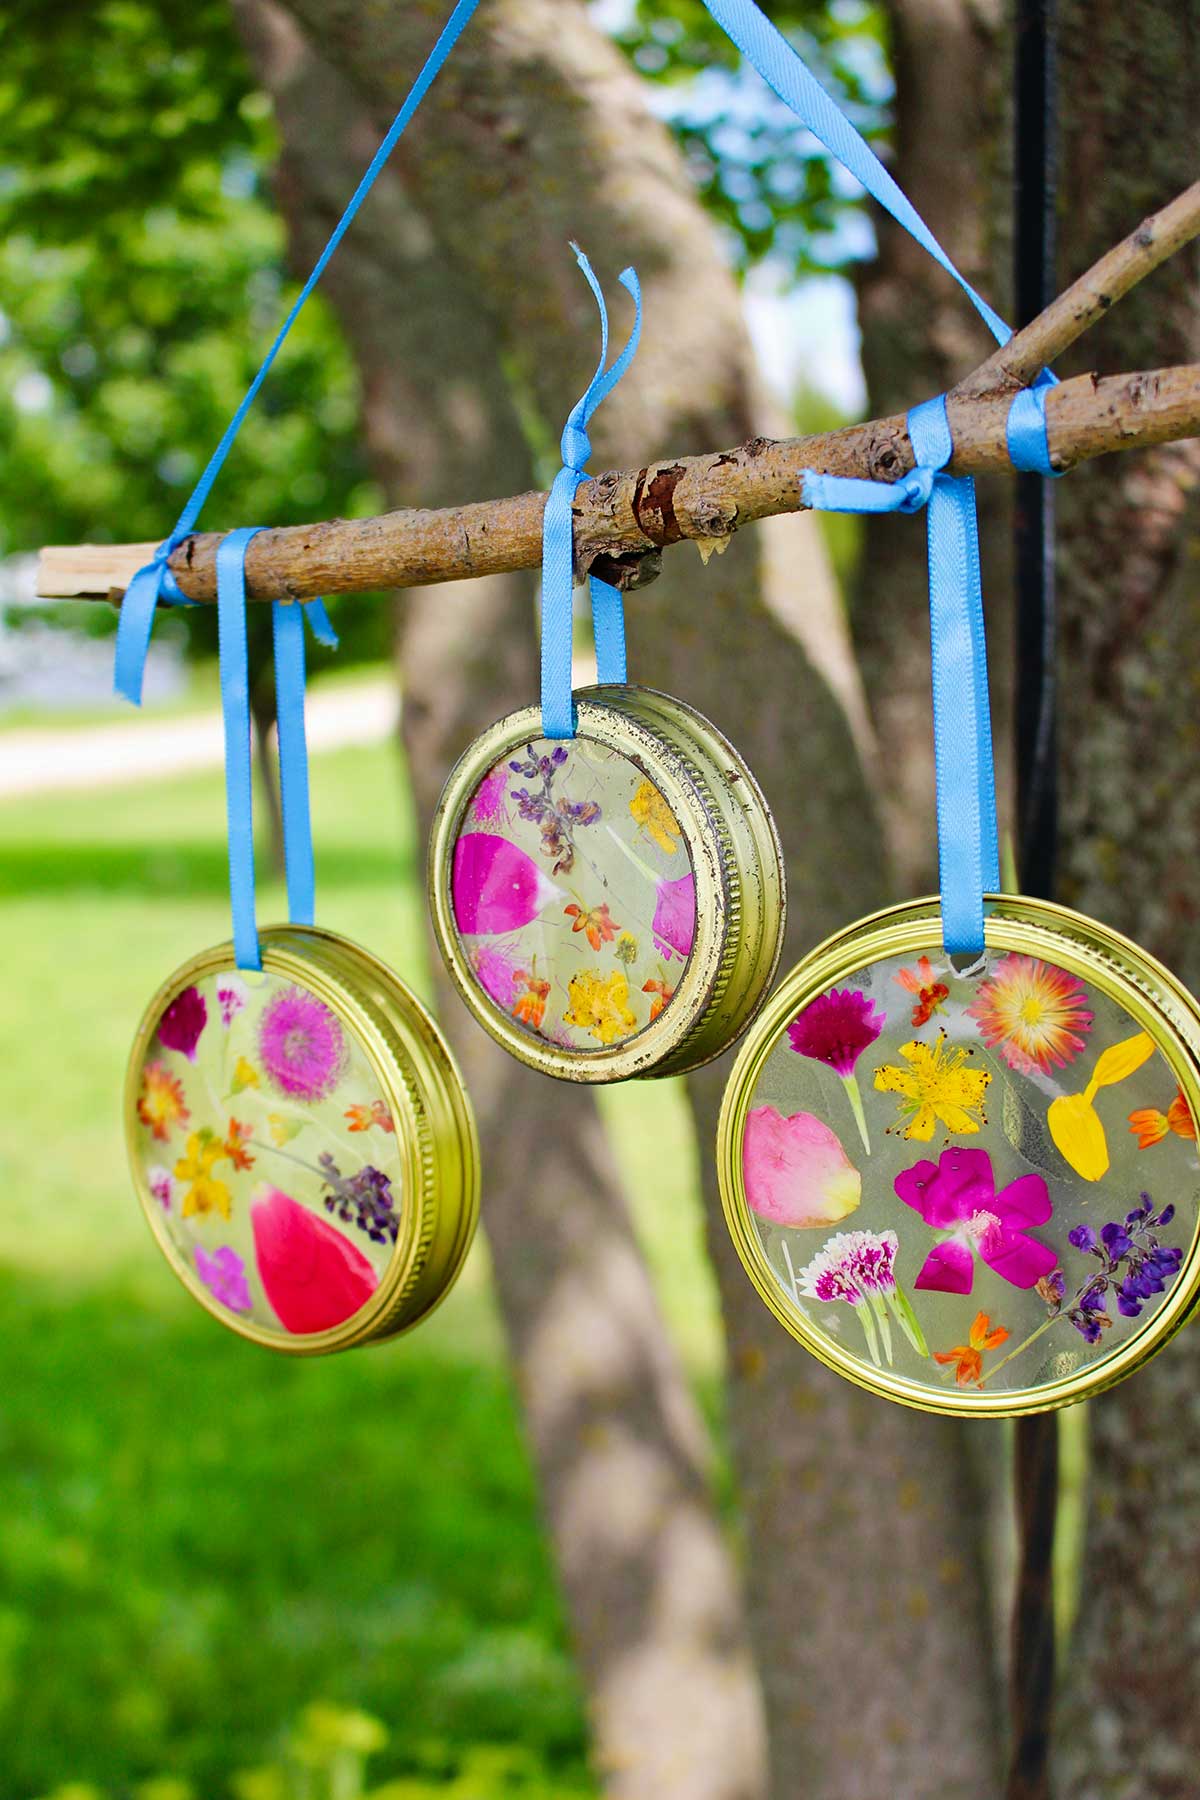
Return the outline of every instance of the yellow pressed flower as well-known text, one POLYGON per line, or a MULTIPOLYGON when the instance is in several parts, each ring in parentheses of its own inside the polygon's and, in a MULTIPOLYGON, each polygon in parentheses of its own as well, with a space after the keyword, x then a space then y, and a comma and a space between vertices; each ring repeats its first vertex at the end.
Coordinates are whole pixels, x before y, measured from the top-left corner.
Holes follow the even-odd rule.
POLYGON ((249 1087, 260 1087, 260 1079, 257 1071, 245 1056, 239 1056, 235 1066, 232 1085, 232 1092, 237 1093, 249 1087))
POLYGON ((899 1114, 908 1121, 901 1132, 905 1138, 929 1141, 939 1120, 950 1133, 976 1134, 981 1126, 973 1114, 981 1111, 984 1095, 991 1078, 987 1071, 966 1066, 971 1052, 963 1048, 947 1049, 945 1034, 941 1031, 931 1046, 916 1040, 900 1047, 899 1053, 910 1065, 909 1069, 887 1064, 875 1070, 874 1085, 877 1090, 900 1095, 899 1114))
POLYGON ((267 1122, 273 1143, 278 1147, 284 1146, 304 1129, 305 1120, 292 1118, 279 1113, 269 1113, 267 1122))
POLYGON ((665 853, 674 854, 679 846, 672 840, 681 836, 681 828, 663 796, 649 780, 645 780, 639 786, 629 804, 629 810, 636 824, 645 830, 665 853))
POLYGON ((605 979, 596 971, 583 971, 573 977, 569 984, 570 1010, 564 1014, 564 1022, 589 1032, 602 1045, 611 1045, 629 1036, 637 1026, 636 1014, 629 1008, 629 990, 627 977, 622 970, 616 970, 605 979))
POLYGON ((1110 1166, 1105 1130, 1093 1103, 1098 1089, 1124 1081, 1143 1064, 1153 1052, 1154 1044, 1148 1033, 1140 1032, 1109 1047, 1097 1060, 1092 1078, 1083 1092, 1057 1097, 1048 1108, 1047 1121, 1053 1141, 1067 1162, 1086 1181, 1099 1181, 1110 1166))
POLYGON ((231 1198, 229 1188, 212 1174, 213 1165, 226 1155, 226 1146, 208 1130, 189 1135, 185 1156, 177 1161, 174 1172, 177 1179, 189 1184, 181 1204, 181 1217, 218 1211, 227 1221, 231 1214, 231 1198))

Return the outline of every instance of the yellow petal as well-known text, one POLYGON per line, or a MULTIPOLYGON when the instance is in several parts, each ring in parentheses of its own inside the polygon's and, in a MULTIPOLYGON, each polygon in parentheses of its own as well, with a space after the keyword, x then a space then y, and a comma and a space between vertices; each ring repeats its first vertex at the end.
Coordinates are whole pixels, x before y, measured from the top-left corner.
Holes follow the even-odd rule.
POLYGON ((1134 1072, 1154 1053, 1153 1039, 1146 1032, 1141 1032, 1110 1047, 1098 1059, 1089 1086, 1093 1089, 1117 1083, 1125 1079, 1134 1072))
MULTIPOLYGON (((937 1109, 938 1113, 947 1130, 953 1134, 968 1134, 977 1133, 980 1128, 979 1122, 963 1109, 947 1102, 939 1102, 937 1109)), ((979 1104, 975 1100, 970 1104, 979 1104)))
POLYGON ((898 1093, 912 1099, 918 1098, 918 1090, 916 1080, 912 1073, 901 1069, 894 1065, 884 1065, 877 1069, 874 1076, 874 1085, 877 1091, 898 1093))
POLYGON ((1109 1156, 1103 1124, 1090 1101, 1083 1093, 1056 1098, 1048 1108, 1047 1121, 1053 1141, 1064 1158, 1084 1180, 1099 1181, 1109 1169, 1109 1156))
POLYGON ((927 1104, 921 1106, 912 1120, 902 1134, 907 1139, 915 1139, 921 1141, 927 1141, 932 1138, 936 1122, 936 1118, 933 1108, 927 1104))

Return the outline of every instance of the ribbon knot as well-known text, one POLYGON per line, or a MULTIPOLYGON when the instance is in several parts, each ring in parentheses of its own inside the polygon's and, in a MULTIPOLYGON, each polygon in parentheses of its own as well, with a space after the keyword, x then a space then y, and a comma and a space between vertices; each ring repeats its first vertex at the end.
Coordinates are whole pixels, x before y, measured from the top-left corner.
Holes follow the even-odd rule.
POLYGON ((576 421, 574 412, 563 431, 560 448, 564 468, 583 477, 586 471, 586 465, 590 457, 592 448, 586 428, 576 421))

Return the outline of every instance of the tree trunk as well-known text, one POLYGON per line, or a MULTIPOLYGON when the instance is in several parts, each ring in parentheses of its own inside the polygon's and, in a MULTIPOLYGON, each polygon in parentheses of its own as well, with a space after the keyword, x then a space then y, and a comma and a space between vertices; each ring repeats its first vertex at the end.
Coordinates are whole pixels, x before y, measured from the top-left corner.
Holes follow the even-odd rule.
MULTIPOLYGON (((1194 723, 1200 650, 1200 444, 1188 442, 1078 470, 1058 488, 1063 842, 1060 897, 1138 938, 1195 989, 1200 983, 1195 867, 1200 817, 1200 755, 1194 723)), ((1200 1339, 1186 1331, 1150 1367, 1091 1406, 1091 1471, 1080 1612, 1059 1723, 1059 1791, 1073 1800, 1180 1800, 1196 1791, 1200 1741, 1200 1567, 1194 1545, 1200 1510, 1200 1339)), ((1064 186, 1060 226, 1063 275, 1074 274, 1114 233, 1119 235, 1195 175, 1196 121, 1200 113, 1200 12, 1175 0, 1059 0, 1064 186)), ((1075 367, 1137 367, 1200 356, 1200 256, 1193 245, 1127 298, 1073 360, 1075 367)))
MULTIPOLYGON (((811 1362, 767 1316, 732 1252, 716 1201, 710 1144, 726 1063, 688 1084, 701 1141, 710 1234, 730 1344, 729 1415, 746 1531, 753 1640, 768 1699, 773 1794, 780 1800, 847 1800, 889 1792, 947 1800, 997 1789, 994 1677, 978 1645, 985 1632, 979 1518, 962 1428, 865 1399, 811 1362)), ((421 385, 432 420, 444 417, 446 381, 500 357, 550 447, 595 360, 593 305, 564 245, 578 237, 610 288, 622 263, 634 262, 646 288, 646 330, 636 367, 595 419, 596 466, 739 440, 761 420, 735 291, 666 132, 649 115, 639 83, 573 0, 491 0, 460 47, 399 153, 406 190, 434 243, 455 317, 477 295, 476 324, 429 337, 389 379, 421 385)), ((500 1081, 475 1040, 469 1070, 484 1117, 497 1119, 486 1201, 514 1343, 612 1792, 686 1796, 752 1792, 753 1768, 733 1747, 754 1743, 747 1705, 716 1707, 713 1658, 729 1664, 744 1695, 733 1609, 708 1609, 705 1685, 684 1674, 683 1644, 697 1639, 686 1556, 708 1514, 677 1496, 696 1491, 691 1453, 671 1476, 645 1425, 646 1385, 630 1358, 662 1366, 649 1329, 606 1345, 601 1326, 616 1269, 635 1280, 587 1127, 568 1139, 566 1124, 587 1101, 511 1071, 500 1081), (648 1682, 642 1671, 665 1624, 677 1642, 670 1681, 648 1682), (584 1459, 579 1422, 602 1399, 607 1440, 584 1459), (532 1142, 556 1165, 531 1197, 521 1185, 539 1174, 532 1142), (605 1471, 621 1483, 621 1504, 605 1508, 605 1471)), ((855 735, 862 700, 812 519, 798 517, 745 534, 706 569, 679 550, 654 588, 631 602, 631 675, 699 704, 748 754, 776 811, 789 861, 793 952, 886 897, 885 858, 855 735)), ((491 717, 536 691, 522 611, 480 586, 422 599, 408 634, 414 775, 426 806, 450 754, 491 717)), ((287 0, 382 125, 445 9, 417 4, 384 12, 359 0, 287 0)), ((462 463, 451 472, 476 497, 483 477, 462 463)), ((352 331, 366 296, 344 306, 352 331)), ((422 468, 421 497, 437 498, 422 468)))

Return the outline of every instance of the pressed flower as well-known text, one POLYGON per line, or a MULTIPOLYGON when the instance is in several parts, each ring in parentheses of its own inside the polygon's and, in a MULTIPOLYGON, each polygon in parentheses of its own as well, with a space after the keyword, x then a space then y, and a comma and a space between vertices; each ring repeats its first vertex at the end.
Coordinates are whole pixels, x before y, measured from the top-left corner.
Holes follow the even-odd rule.
POLYGON ((1098 1089, 1124 1081, 1139 1068, 1154 1051, 1153 1039, 1142 1031, 1112 1046, 1097 1059, 1093 1075, 1084 1092, 1057 1097, 1048 1107, 1047 1122, 1054 1143, 1067 1162, 1086 1181, 1099 1181, 1109 1169, 1109 1156, 1104 1126, 1093 1104, 1098 1089))
POLYGON ((344 1074, 349 1057, 342 1029, 334 1013, 321 1000, 301 987, 291 986, 274 994, 263 1009, 259 1022, 258 1045, 260 1061, 271 1085, 284 1096, 311 1104, 326 1098, 336 1089, 344 1074))
POLYGON ((225 1029, 229 1029, 235 1016, 245 1008, 248 996, 245 984, 239 977, 232 975, 224 975, 219 979, 216 990, 216 994, 222 1025, 225 1029))
POLYGON ((210 1130, 190 1134, 187 1141, 186 1154, 175 1164, 174 1175, 182 1183, 188 1186, 181 1203, 181 1214, 183 1218, 217 1212, 228 1221, 231 1215, 231 1196, 228 1186, 212 1174, 215 1163, 225 1158, 225 1146, 210 1130))
POLYGON ((229 1310, 239 1314, 248 1314, 253 1308, 243 1260, 231 1247, 223 1246, 210 1256, 198 1243, 193 1251, 197 1273, 216 1299, 229 1310))
POLYGON ((595 800, 573 801, 565 794, 554 795, 553 789, 558 776, 567 772, 569 753, 562 744, 546 755, 537 754, 529 744, 524 761, 512 760, 509 769, 532 780, 541 779, 540 791, 526 787, 510 790, 510 797, 517 800, 521 819, 537 823, 541 837, 540 852, 553 860, 553 874, 567 874, 573 869, 576 855, 574 836, 576 829, 592 825, 601 818, 601 808, 595 800))
POLYGON ((1189 1140, 1196 1140, 1195 1125, 1187 1099, 1181 1088, 1165 1114, 1154 1108, 1137 1110, 1129 1115, 1129 1128, 1137 1136, 1139 1149, 1145 1149, 1164 1139, 1169 1132, 1189 1140))
POLYGON ((150 1167, 147 1171, 147 1182, 152 1195, 165 1211, 171 1211, 175 1190, 174 1178, 169 1170, 160 1165, 150 1167))
POLYGON ((564 1014, 564 1022, 587 1031, 601 1044, 607 1046, 623 1040, 637 1028, 636 1016, 629 1006, 629 986, 624 970, 617 969, 605 978, 597 971, 583 971, 573 976, 569 984, 570 1010, 564 1014))
POLYGON ((863 1051, 877 1040, 886 1023, 886 1015, 878 1010, 861 990, 834 989, 816 999, 803 1009, 786 1031, 793 1051, 827 1065, 842 1080, 865 1149, 871 1154, 863 1104, 854 1068, 863 1051))
POLYGON ((967 1345, 959 1345, 946 1352, 934 1352, 934 1360, 940 1364, 955 1364, 955 1378, 958 1385, 967 1386, 973 1383, 981 1385, 982 1359, 985 1353, 1000 1347, 1010 1336, 1009 1329, 999 1326, 992 1328, 988 1313, 979 1311, 969 1330, 967 1345))
POLYGON ((392 1116, 382 1099, 377 1099, 368 1104, 354 1104, 344 1111, 350 1133, 366 1132, 374 1127, 393 1135, 395 1128, 392 1116))
POLYGON ((232 1081, 232 1092, 236 1094, 250 1088, 260 1088, 261 1084, 258 1072, 245 1056, 239 1056, 235 1064, 232 1081))
POLYGON ((861 1174, 851 1163, 834 1131, 811 1113, 799 1112, 785 1118, 772 1106, 765 1105, 749 1111, 744 1131, 742 1157, 747 1202, 752 1210, 771 1223, 793 1228, 822 1227, 840 1221, 861 1204, 861 1174))
POLYGON ((656 905, 652 923, 652 934, 658 950, 669 962, 673 952, 684 960, 690 954, 694 940, 696 920, 695 877, 690 873, 676 879, 659 881, 656 885, 656 905))
POLYGON ((297 1335, 306 1335, 330 1329, 354 1315, 373 1296, 379 1280, 368 1259, 343 1233, 278 1189, 262 1183, 252 1194, 250 1212, 257 1268, 269 1304, 284 1328, 297 1335))
POLYGON ((1002 1279, 1019 1288, 1030 1289, 1057 1267, 1056 1252, 1029 1235, 1031 1227, 1049 1222, 1053 1209, 1043 1177, 1029 1172, 996 1192, 991 1159, 985 1150, 953 1146, 943 1151, 938 1164, 923 1160, 897 1175, 894 1185, 897 1196, 939 1234, 939 1241, 927 1256, 914 1285, 919 1289, 965 1294, 972 1292, 975 1255, 1002 1279))
POLYGON ((681 828, 665 799, 650 780, 644 780, 639 786, 629 804, 629 811, 636 824, 650 836, 661 850, 668 854, 675 854, 679 846, 674 840, 681 836, 681 828))
POLYGON ((255 1159, 249 1152, 247 1147, 252 1135, 251 1125, 241 1123, 232 1117, 229 1122, 229 1130, 224 1143, 224 1154, 230 1161, 235 1170, 247 1170, 253 1166, 255 1159))
POLYGON ((530 923, 562 893, 527 853, 503 837, 491 833, 473 832, 461 835, 455 844, 451 887, 454 913, 459 931, 467 935, 495 935, 517 931, 530 923))
POLYGON ((472 816, 477 820, 485 823, 506 822, 509 813, 505 803, 505 795, 509 774, 508 766, 502 762, 492 769, 480 782, 471 801, 472 816))
POLYGON ((573 901, 564 908, 565 915, 573 918, 572 933, 584 932, 592 951, 599 951, 602 945, 613 940, 619 928, 611 918, 608 903, 602 903, 590 910, 573 901))
POLYGON ((654 995, 651 1001, 649 1018, 652 1023, 660 1016, 674 996, 674 988, 664 980, 652 978, 643 983, 642 992, 654 995))
POLYGON ((327 1152, 318 1157, 323 1183, 330 1190, 324 1201, 326 1211, 336 1214, 343 1222, 352 1223, 373 1241, 380 1244, 397 1241, 399 1226, 391 1180, 382 1170, 367 1164, 351 1176, 342 1176, 333 1156, 327 1152))
POLYGON ((507 955, 495 948, 487 946, 475 946, 471 953, 471 964, 484 991, 505 1011, 509 1009, 521 978, 521 972, 517 964, 507 955))
POLYGON ((524 986, 524 990, 516 1000, 511 1009, 512 1016, 520 1022, 535 1031, 540 1028, 544 1019, 547 1001, 551 990, 551 982, 538 978, 535 970, 529 973, 520 972, 518 979, 524 986))
MULTIPOLYGON (((928 1347, 911 1305, 895 1280, 895 1259, 898 1247, 897 1234, 889 1229, 879 1234, 863 1230, 836 1234, 798 1275, 791 1277, 796 1299, 807 1298, 826 1303, 844 1302, 854 1308, 862 1326, 871 1360, 879 1367, 879 1338, 889 1365, 893 1360, 889 1313, 900 1325, 919 1356, 928 1357, 928 1347)), ((790 1255, 785 1259, 791 1273, 790 1255)))
POLYGON ((189 986, 182 991, 165 1010, 158 1024, 158 1038, 165 1048, 180 1052, 191 1062, 195 1063, 198 1042, 207 1022, 207 1004, 196 986, 189 986))
POLYGON ((939 1120, 950 1133, 971 1134, 979 1131, 984 1097, 991 1078, 989 1072, 969 1066, 970 1050, 947 1047, 945 1033, 940 1030, 932 1046, 916 1040, 900 1047, 899 1054, 910 1066, 906 1069, 896 1065, 883 1065, 875 1071, 874 1085, 877 1090, 899 1094, 899 1116, 906 1121, 901 1133, 905 1138, 929 1141, 939 1120))
POLYGON ((280 1148, 297 1136, 305 1127, 305 1120, 274 1112, 268 1115, 268 1126, 272 1142, 280 1148))
POLYGON ((628 967, 637 959, 639 946, 636 936, 627 930, 623 930, 618 937, 614 949, 615 954, 620 961, 628 967))
POLYGON ((142 1074, 141 1089, 137 1103, 137 1115, 158 1142, 166 1142, 175 1124, 185 1125, 190 1117, 182 1084, 162 1063, 154 1062, 146 1065, 142 1074))
POLYGON ((967 1013, 978 1022, 983 1039, 1012 1068, 1022 1074, 1043 1073, 1071 1062, 1083 1049, 1094 1018, 1086 1004, 1087 994, 1075 975, 1030 956, 1010 954, 1002 958, 991 975, 982 980, 967 1013))
POLYGON ((922 955, 913 969, 901 969, 893 979, 915 998, 910 1023, 915 1027, 920 1027, 927 1023, 934 1014, 942 1011, 949 996, 949 986, 937 978, 937 974, 929 957, 922 955))

